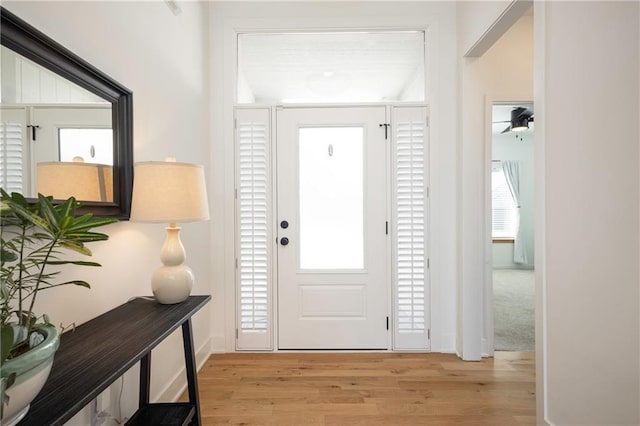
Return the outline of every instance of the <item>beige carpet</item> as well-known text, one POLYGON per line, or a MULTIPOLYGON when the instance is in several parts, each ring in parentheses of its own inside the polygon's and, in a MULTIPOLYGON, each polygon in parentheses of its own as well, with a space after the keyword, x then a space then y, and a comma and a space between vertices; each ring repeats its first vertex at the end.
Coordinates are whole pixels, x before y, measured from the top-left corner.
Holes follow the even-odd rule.
POLYGON ((534 314, 534 270, 494 269, 493 274, 494 312, 494 328, 495 350, 514 351, 535 351, 534 314))

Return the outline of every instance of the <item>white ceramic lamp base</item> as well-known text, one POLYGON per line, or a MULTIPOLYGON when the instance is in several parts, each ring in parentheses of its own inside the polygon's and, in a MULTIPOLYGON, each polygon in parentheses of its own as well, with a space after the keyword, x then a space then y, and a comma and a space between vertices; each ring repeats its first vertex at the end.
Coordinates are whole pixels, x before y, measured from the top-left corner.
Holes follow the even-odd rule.
POLYGON ((194 276, 192 270, 186 265, 178 266, 163 266, 155 270, 152 276, 152 291, 157 301, 162 304, 172 304, 179 303, 185 300, 189 297, 194 281, 194 276))
POLYGON ((183 263, 186 257, 185 251, 179 237, 180 228, 172 224, 166 228, 167 234, 161 253, 161 260, 163 265, 154 272, 152 278, 152 291, 157 301, 162 304, 172 304, 179 303, 185 300, 189 297, 194 281, 194 275, 191 269, 183 263))

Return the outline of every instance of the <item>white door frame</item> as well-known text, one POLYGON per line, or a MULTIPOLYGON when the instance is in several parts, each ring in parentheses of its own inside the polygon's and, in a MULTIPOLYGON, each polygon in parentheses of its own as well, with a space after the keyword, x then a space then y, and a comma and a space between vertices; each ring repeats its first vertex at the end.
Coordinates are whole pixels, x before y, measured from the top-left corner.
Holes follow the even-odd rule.
POLYGON ((485 157, 483 166, 484 170, 484 221, 483 232, 484 254, 483 259, 484 263, 483 274, 483 330, 481 352, 481 357, 493 357, 495 353, 494 328, 493 289, 493 260, 492 217, 492 197, 491 182, 493 139, 492 125, 493 115, 493 106, 497 104, 534 104, 530 95, 516 94, 486 94, 485 99, 485 157))
MULTIPOLYGON (((268 108, 270 112, 271 138, 271 156, 272 189, 271 198, 276 201, 278 196, 277 179, 277 118, 276 109, 285 108, 281 105, 236 105, 234 109, 268 108)), ((429 105, 423 102, 393 102, 384 104, 376 103, 328 104, 305 104, 287 105, 286 108, 342 108, 365 107, 385 107, 387 123, 394 119, 392 112, 392 107, 425 107, 429 112, 429 105)), ((387 279, 388 283, 387 292, 387 309, 390 319, 390 325, 387 342, 387 349, 382 351, 393 351, 394 345, 394 326, 393 322, 395 297, 394 293, 392 244, 394 239, 388 237, 386 245, 387 279)), ((273 251, 271 276, 273 284, 271 300, 272 312, 272 349, 264 349, 275 352, 281 351, 277 348, 279 326, 278 321, 278 284, 277 280, 278 274, 277 244, 274 237, 272 244, 273 251)), ((393 145, 393 138, 391 133, 386 147, 387 153, 386 169, 387 177, 387 186, 386 190, 387 206, 386 214, 389 219, 389 227, 391 231, 392 209, 392 190, 393 170, 391 150, 393 145)), ((431 267, 428 272, 427 285, 428 292, 427 319, 429 328, 431 329, 433 310, 433 299, 431 295, 431 267)), ((273 202, 271 213, 271 223, 272 229, 277 230, 277 203, 273 202)), ((427 229, 432 229, 432 217, 430 213, 430 203, 427 199, 427 229)), ((233 318, 237 318, 237 301, 234 296, 234 303, 226 308, 233 311, 233 318)), ((428 232, 426 252, 431 252, 432 238, 431 232, 428 232)), ((430 338, 429 347, 418 351, 423 352, 433 351, 430 338)), ((431 160, 427 162, 428 176, 430 176, 431 160)), ((430 142, 427 146, 427 155, 430 160, 430 142)), ((236 283, 234 278, 234 294, 236 283)), ((432 130, 428 127, 429 135, 432 130)), ((234 236, 234 245, 237 244, 234 236)), ((235 344, 234 349, 238 350, 235 344)))

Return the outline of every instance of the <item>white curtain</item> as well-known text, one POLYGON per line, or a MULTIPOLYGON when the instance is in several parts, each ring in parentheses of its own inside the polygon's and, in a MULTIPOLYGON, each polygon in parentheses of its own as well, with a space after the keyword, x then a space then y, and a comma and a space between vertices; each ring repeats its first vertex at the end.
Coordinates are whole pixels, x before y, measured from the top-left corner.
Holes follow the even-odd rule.
POLYGON ((520 202, 521 198, 520 193, 520 181, 519 162, 507 160, 508 161, 502 161, 502 168, 511 193, 518 210, 517 229, 514 245, 514 253, 513 262, 519 264, 527 264, 528 260, 526 251, 524 235, 522 228, 520 225, 520 202))

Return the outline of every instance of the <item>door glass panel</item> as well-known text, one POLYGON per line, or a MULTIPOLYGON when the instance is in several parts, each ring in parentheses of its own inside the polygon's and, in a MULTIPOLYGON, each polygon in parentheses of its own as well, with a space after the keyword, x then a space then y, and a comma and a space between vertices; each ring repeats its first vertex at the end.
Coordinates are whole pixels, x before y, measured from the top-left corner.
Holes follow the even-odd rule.
POLYGON ((313 270, 364 269, 364 155, 364 129, 360 127, 325 127, 321 128, 299 128, 299 145, 300 255, 300 268, 313 270))

